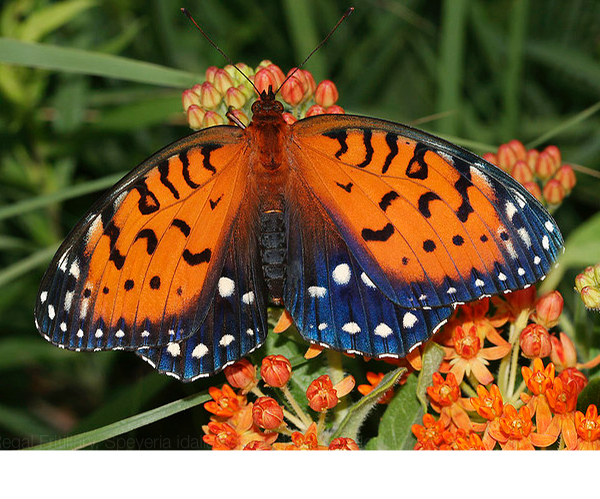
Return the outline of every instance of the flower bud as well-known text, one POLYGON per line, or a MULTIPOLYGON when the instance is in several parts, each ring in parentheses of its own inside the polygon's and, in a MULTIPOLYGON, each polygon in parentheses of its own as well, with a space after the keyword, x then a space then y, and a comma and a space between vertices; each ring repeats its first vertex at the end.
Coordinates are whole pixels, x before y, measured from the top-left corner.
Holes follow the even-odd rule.
POLYGON ((548 329, 549 329, 556 325, 563 311, 564 301, 562 295, 557 291, 553 291, 541 297, 536 303, 534 319, 536 323, 541 325, 548 329))
POLYGON ((325 110, 322 106, 315 104, 308 109, 306 113, 306 117, 321 115, 325 114, 325 110))
POLYGON ((526 162, 522 160, 518 160, 512 167, 509 172, 512 177, 520 183, 524 184, 527 182, 532 182, 534 179, 533 171, 526 162))
POLYGON ((536 170, 535 169, 540 153, 537 149, 532 149, 527 151, 527 154, 526 161, 529 166, 532 170, 536 170))
POLYGON ((520 347, 524 356, 531 359, 536 358, 543 358, 549 356, 552 350, 552 345, 549 333, 546 328, 538 324, 530 324, 524 328, 520 336, 520 347))
POLYGON ((234 87, 234 82, 231 76, 227 72, 227 71, 223 69, 219 69, 214 75, 214 79, 213 86, 218 90, 221 95, 225 95, 228 89, 234 87))
POLYGON ((198 96, 192 89, 187 89, 182 92, 182 104, 185 111, 187 112, 188 108, 192 105, 200 106, 200 100, 198 96))
POLYGON ((587 286, 582 289, 580 293, 581 298, 585 306, 589 309, 600 310, 600 291, 597 287, 587 286))
POLYGON ((296 106, 302 102, 305 96, 305 91, 302 83, 298 77, 292 76, 286 81, 281 90, 281 96, 285 102, 292 106, 296 106))
POLYGON ((558 205, 563 201, 565 197, 565 193, 564 189, 560 183, 556 179, 551 179, 545 184, 543 191, 543 196, 547 203, 551 205, 558 205))
POLYGON ((278 66, 274 64, 269 64, 266 68, 272 75, 274 79, 275 84, 274 86, 274 90, 276 90, 282 85, 284 80, 285 80, 285 76, 282 70, 278 66))
POLYGON ((306 392, 306 394, 310 408, 318 412, 322 412, 335 407, 338 403, 338 396, 328 375, 323 375, 312 381, 306 392))
POLYGON ((263 380, 268 386, 275 387, 282 387, 287 384, 291 376, 292 368, 290 361, 282 355, 269 355, 263 359, 260 372, 263 380))
POLYGON ((508 144, 508 146, 512 149, 515 154, 516 160, 519 161, 523 161, 527 159, 527 151, 524 145, 518 140, 511 140, 508 144))
POLYGON ((270 397, 259 397, 253 405, 252 414, 254 423, 261 428, 268 430, 273 430, 279 427, 283 421, 283 410, 276 400, 270 397))
POLYGON ((561 185, 568 195, 574 187, 576 183, 576 178, 575 173, 573 169, 570 165, 562 165, 558 170, 554 176, 554 177, 561 185))
POLYGON ((260 440, 254 440, 250 442, 242 449, 245 450, 259 451, 266 450, 272 450, 272 448, 267 442, 260 440))
POLYGON ((254 79, 254 84, 259 92, 268 92, 270 87, 274 92, 278 87, 276 79, 272 72, 266 68, 262 68, 255 74, 254 79))
POLYGON ((201 85, 200 92, 200 100, 201 106, 207 109, 213 109, 217 107, 220 103, 222 98, 220 92, 216 89, 212 83, 206 81, 201 85))
POLYGON ((345 113, 344 109, 340 106, 336 105, 334 105, 326 108, 325 112, 327 113, 325 114, 345 114, 345 113))
POLYGON ((355 441, 351 438, 339 437, 333 440, 332 440, 328 448, 330 450, 359 450, 359 447, 355 441))
POLYGON ((576 388, 577 396, 585 388, 588 383, 588 378, 580 371, 574 367, 570 367, 565 369, 559 373, 558 377, 562 379, 563 383, 565 386, 569 383, 573 383, 576 388))
POLYGON ((573 342, 565 333, 561 332, 560 335, 560 340, 555 336, 551 336, 552 350, 550 357, 552 362, 556 367, 560 371, 570 367, 575 367, 577 364, 577 354, 573 342))
POLYGON ((303 86, 305 90, 306 99, 307 99, 313 96, 315 92, 317 86, 315 80, 313 76, 308 70, 300 69, 296 74, 300 79, 303 83, 303 86))
POLYGON ((187 120, 190 126, 194 130, 199 130, 203 128, 203 122, 205 113, 199 106, 195 105, 190 105, 187 110, 186 115, 187 113, 187 120))
POLYGON ((205 74, 205 80, 211 83, 213 83, 215 78, 215 74, 219 71, 219 68, 215 66, 210 66, 206 69, 205 74))
POLYGON ((241 109, 247 101, 247 97, 244 94, 238 87, 231 87, 226 90, 225 97, 225 102, 228 107, 230 106, 237 109, 241 109))
POLYGON ((315 102, 319 105, 325 108, 332 106, 336 103, 339 97, 338 91, 335 85, 332 81, 328 80, 322 80, 318 85, 315 91, 315 102))
POLYGON ((213 111, 207 111, 204 117, 203 122, 203 127, 206 128, 214 126, 223 125, 224 121, 223 117, 219 114, 213 111))
POLYGON ((497 164, 497 158, 495 154, 491 153, 487 153, 482 156, 482 158, 485 160, 495 165, 497 164))
MULTIPOLYGON (((248 125, 250 121, 248 117, 242 110, 238 109, 232 109, 229 113, 231 114, 240 122, 245 126, 249 126, 248 125)), ((230 119, 230 124, 235 124, 239 126, 239 124, 235 122, 236 121, 230 119)))
POLYGON ((538 201, 542 201, 542 192, 539 186, 536 182, 526 182, 526 183, 522 185, 524 186, 526 190, 532 194, 538 201))
POLYGON ((549 145, 551 146, 546 147, 544 151, 545 152, 552 158, 555 169, 555 170, 558 169, 562 162, 561 154, 560 151, 557 146, 553 145, 549 145))
POLYGON ((256 367, 251 362, 246 359, 243 359, 225 368, 224 373, 229 384, 234 387, 241 389, 245 393, 249 392, 257 383, 256 372, 256 367))
POLYGON ((583 273, 577 275, 575 279, 575 287, 577 291, 581 293, 582 289, 589 286, 594 286, 598 285, 594 277, 594 268, 590 266, 591 267, 587 267, 583 273))
POLYGON ((516 152, 507 144, 503 144, 498 147, 497 159, 498 163, 497 164, 501 169, 508 172, 517 160, 516 152))
POLYGON ((283 116, 284 121, 288 124, 291 125, 297 121, 299 120, 295 117, 295 116, 288 112, 284 112, 282 116, 283 116))
POLYGON ((547 150, 543 150, 540 154, 536 162, 535 171, 537 175, 540 179, 545 180, 549 179, 555 172, 558 168, 558 165, 556 165, 554 157, 547 150))

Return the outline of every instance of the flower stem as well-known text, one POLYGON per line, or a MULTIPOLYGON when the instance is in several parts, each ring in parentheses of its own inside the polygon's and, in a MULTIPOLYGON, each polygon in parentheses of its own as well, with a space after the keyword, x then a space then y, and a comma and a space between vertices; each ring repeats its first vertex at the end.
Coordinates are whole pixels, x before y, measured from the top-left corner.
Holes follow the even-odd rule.
POLYGON ((319 417, 317 425, 317 435, 321 435, 324 429, 327 411, 324 411, 319 414, 319 417))
POLYGON ((296 414, 299 418, 303 424, 301 429, 305 430, 309 427, 312 422, 310 418, 306 415, 298 403, 289 389, 287 385, 284 385, 281 389, 284 395, 296 414))
POLYGON ((520 345, 518 341, 514 345, 512 351, 512 356, 510 372, 509 380, 507 388, 507 394, 508 398, 512 398, 515 388, 516 376, 518 368, 518 361, 520 349, 520 345))
MULTIPOLYGON (((501 361, 498 373, 498 386, 503 397, 506 397, 509 391, 509 380, 511 373, 511 365, 517 366, 519 349, 517 342, 520 334, 527 324, 528 319, 531 311, 527 309, 521 311, 515 320, 510 326, 509 337, 509 342, 512 346, 512 355, 506 355, 501 361)), ((515 389, 510 390, 512 393, 515 389)))
MULTIPOLYGON (((331 349, 327 349, 326 352, 329 368, 330 378, 333 385, 336 385, 344 379, 344 373, 342 361, 342 354, 331 349)), ((333 413, 333 424, 335 426, 344 419, 348 411, 348 405, 346 397, 340 399, 333 413)))
POLYGON ((472 386, 468 383, 465 381, 463 381, 460 386, 461 390, 467 395, 470 397, 476 397, 478 396, 476 392, 472 386))

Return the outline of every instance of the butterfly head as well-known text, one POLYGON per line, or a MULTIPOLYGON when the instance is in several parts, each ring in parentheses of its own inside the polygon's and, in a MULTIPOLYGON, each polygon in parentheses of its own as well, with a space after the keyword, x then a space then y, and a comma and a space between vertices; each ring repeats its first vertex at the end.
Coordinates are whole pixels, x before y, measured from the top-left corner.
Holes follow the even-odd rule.
POLYGON ((284 108, 283 104, 275 99, 276 94, 270 85, 267 91, 264 90, 260 92, 258 101, 254 102, 251 109, 254 117, 256 118, 260 118, 272 116, 273 117, 280 116, 284 113, 284 108))

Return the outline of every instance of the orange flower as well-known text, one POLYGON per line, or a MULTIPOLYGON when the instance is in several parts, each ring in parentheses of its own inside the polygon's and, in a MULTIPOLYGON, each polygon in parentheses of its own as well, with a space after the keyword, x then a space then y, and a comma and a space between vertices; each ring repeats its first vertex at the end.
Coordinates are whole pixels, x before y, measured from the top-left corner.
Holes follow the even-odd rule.
POLYGON ((229 424, 211 421, 203 428, 206 434, 203 437, 203 441, 209 445, 215 450, 233 450, 237 448, 239 444, 239 437, 236 431, 229 424))
POLYGON ((423 425, 413 424, 411 430, 417 439, 417 443, 414 448, 416 450, 436 450, 444 442, 444 438, 443 434, 445 430, 445 424, 441 419, 436 421, 433 415, 426 413, 423 417, 423 425))
POLYGON ((478 398, 471 398, 471 404, 478 414, 488 420, 486 423, 472 423, 472 426, 475 431, 484 431, 482 442, 486 450, 491 450, 495 447, 496 441, 490 434, 491 427, 497 430, 499 423, 499 419, 503 414, 503 401, 502 396, 497 385, 493 384, 490 388, 489 392, 483 385, 477 385, 478 398))
POLYGON ((500 336, 494 329, 492 333, 489 329, 486 336, 497 346, 482 348, 483 339, 478 332, 477 326, 473 325, 468 330, 460 326, 455 326, 452 336, 453 348, 443 347, 445 351, 445 359, 440 368, 440 372, 452 372, 456 377, 457 383, 461 383, 465 374, 470 375, 471 371, 480 384, 486 385, 494 381, 494 377, 487 367, 489 360, 496 360, 502 358, 510 352, 512 346, 500 336))
POLYGON ((359 446, 352 438, 339 437, 333 440, 332 440, 329 446, 329 450, 359 450, 359 446))
POLYGON ((600 418, 598 415, 598 408, 594 405, 589 405, 586 412, 585 416, 579 410, 575 414, 575 424, 578 436, 578 440, 577 449, 582 450, 600 450, 600 418))
POLYGON ((558 377, 554 379, 553 387, 546 389, 546 395, 549 405, 555 415, 546 432, 556 438, 562 433, 565 445, 570 450, 576 449, 577 443, 577 434, 575 426, 575 411, 577 403, 577 385, 575 381, 571 381, 565 384, 562 379, 558 377))
POLYGON ((443 434, 444 442, 439 447, 440 450, 486 450, 484 445, 480 436, 475 433, 458 428, 444 431, 443 434))
MULTIPOLYGON (((371 384, 362 384, 357 387, 358 391, 363 395, 367 395, 375 388, 376 388, 383 378, 385 376, 384 373, 380 373, 366 372, 367 381, 371 384)), ((387 404, 391 401, 394 396, 395 392, 393 388, 384 393, 382 397, 378 401, 379 404, 387 404)))
POLYGON ((328 375, 322 375, 313 381, 309 386, 306 393, 310 408, 316 411, 321 412, 325 411, 334 407, 338 404, 338 396, 328 375))
POLYGON ((440 420, 447 426, 452 421, 457 427, 468 431, 471 427, 471 423, 467 414, 464 408, 472 408, 469 400, 461 398, 461 392, 455 377, 453 373, 448 373, 445 381, 440 373, 436 372, 433 375, 433 385, 427 388, 427 393, 430 398, 432 408, 441 414, 440 420))
POLYGON ((240 408, 246 404, 246 397, 236 394, 230 386, 225 383, 220 391, 217 387, 211 387, 208 389, 209 393, 213 400, 205 403, 204 408, 217 416, 224 418, 230 418, 241 409, 240 408))
POLYGON ((316 423, 312 423, 305 433, 295 432, 291 435, 292 442, 283 444, 274 444, 272 448, 279 450, 327 450, 327 447, 319 444, 317 432, 317 427, 316 423))
POLYGON ((539 357, 533 360, 533 372, 528 366, 523 366, 521 370, 524 382, 533 395, 530 395, 525 393, 521 394, 521 400, 526 404, 532 415, 535 414, 538 431, 544 433, 550 424, 552 417, 546 394, 548 388, 552 386, 555 376, 554 364, 551 362, 544 368, 543 362, 539 357))
POLYGON ((504 408, 503 416, 499 420, 499 427, 490 429, 491 436, 500 443, 502 450, 534 450, 534 446, 539 447, 545 447, 553 443, 556 439, 551 436, 539 434, 533 432, 533 424, 531 420, 531 414, 528 408, 524 406, 517 412, 513 405, 507 404, 504 408))
POLYGON ((496 314, 507 319, 509 321, 513 323, 522 312, 532 313, 534 309, 534 304, 536 300, 536 290, 534 286, 525 289, 511 292, 504 295, 491 297, 491 301, 497 308, 496 314))

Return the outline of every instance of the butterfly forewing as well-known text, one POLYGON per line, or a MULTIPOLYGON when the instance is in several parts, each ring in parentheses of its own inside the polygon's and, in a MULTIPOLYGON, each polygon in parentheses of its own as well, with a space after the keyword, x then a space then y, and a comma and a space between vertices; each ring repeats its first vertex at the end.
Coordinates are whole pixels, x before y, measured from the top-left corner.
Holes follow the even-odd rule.
MULTIPOLYGON (((36 310, 36 319, 41 333, 57 345, 76 350, 126 348, 163 345, 187 338, 196 331, 206 315, 215 292, 245 193, 248 165, 241 160, 240 130, 234 127, 217 127, 191 136, 165 149, 138 167, 93 208, 62 245, 42 282, 36 310)), ((247 204, 244 216, 251 216, 251 207, 247 204)))
POLYGON ((421 308, 446 306, 524 287, 544 277, 550 269, 563 243, 561 235, 549 214, 525 189, 503 172, 475 155, 427 134, 396 124, 374 119, 349 116, 318 116, 294 124, 294 140, 297 145, 296 171, 328 214, 359 264, 386 296, 402 307, 421 308))

